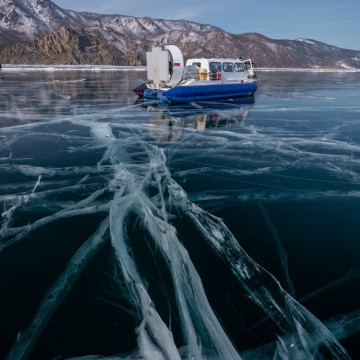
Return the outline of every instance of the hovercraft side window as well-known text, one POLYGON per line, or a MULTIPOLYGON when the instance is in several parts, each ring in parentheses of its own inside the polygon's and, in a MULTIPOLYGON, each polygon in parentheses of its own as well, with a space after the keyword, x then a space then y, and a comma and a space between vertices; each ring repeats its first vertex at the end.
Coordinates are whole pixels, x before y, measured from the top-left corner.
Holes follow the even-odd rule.
POLYGON ((223 71, 226 72, 233 72, 234 70, 234 64, 229 62, 224 62, 223 65, 223 71))
POLYGON ((219 62, 210 62, 209 64, 209 68, 210 72, 222 71, 221 70, 221 63, 219 62))
POLYGON ((240 72, 245 71, 245 67, 243 63, 235 63, 234 66, 234 71, 236 72, 240 72))

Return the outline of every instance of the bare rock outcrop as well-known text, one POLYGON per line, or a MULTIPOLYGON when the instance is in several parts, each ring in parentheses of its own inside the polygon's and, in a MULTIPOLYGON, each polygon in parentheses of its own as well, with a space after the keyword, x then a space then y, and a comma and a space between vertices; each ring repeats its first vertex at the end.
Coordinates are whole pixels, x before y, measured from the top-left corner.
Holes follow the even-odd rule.
POLYGON ((138 65, 141 63, 137 54, 130 51, 124 52, 113 45, 107 42, 97 29, 79 30, 72 30, 63 25, 57 33, 53 33, 48 35, 37 36, 34 41, 30 41, 22 43, 18 43, 11 46, 7 46, 0 52, 0 56, 3 63, 24 64, 69 64, 73 65, 80 64, 89 64, 138 65))

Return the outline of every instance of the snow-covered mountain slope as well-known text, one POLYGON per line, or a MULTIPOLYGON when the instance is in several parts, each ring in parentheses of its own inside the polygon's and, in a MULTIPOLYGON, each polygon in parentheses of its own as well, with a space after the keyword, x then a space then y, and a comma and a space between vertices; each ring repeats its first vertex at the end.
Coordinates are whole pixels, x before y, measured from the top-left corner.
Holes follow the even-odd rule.
POLYGON ((58 30, 61 26, 65 24, 71 28, 78 27, 82 25, 77 18, 70 13, 62 9, 50 1, 46 0, 0 0, 0 44, 11 44, 16 41, 23 40, 32 40, 36 35, 50 33, 58 30))
POLYGON ((131 16, 113 15, 105 15, 83 12, 76 12, 62 9, 58 6, 49 0, 0 0, 0 45, 11 44, 20 40, 32 40, 38 35, 45 34, 58 31, 60 27, 64 25, 71 29, 86 27, 96 26, 105 30, 116 32, 120 34, 135 37, 140 37, 157 35, 176 30, 185 31, 192 31, 204 33, 221 30, 217 27, 190 22, 183 20, 166 20, 152 19, 148 17, 140 18, 136 18, 131 16))

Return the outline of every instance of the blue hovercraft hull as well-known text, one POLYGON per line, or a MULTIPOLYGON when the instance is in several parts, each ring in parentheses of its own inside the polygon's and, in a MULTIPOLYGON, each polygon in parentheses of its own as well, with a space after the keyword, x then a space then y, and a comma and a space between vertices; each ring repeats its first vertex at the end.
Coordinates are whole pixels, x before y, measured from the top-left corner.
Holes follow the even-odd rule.
POLYGON ((145 98, 157 99, 167 101, 174 103, 188 102, 193 101, 215 99, 231 98, 249 96, 253 96, 257 88, 257 82, 251 83, 240 83, 222 84, 200 85, 176 86, 168 90, 155 90, 147 89, 143 92, 145 98))

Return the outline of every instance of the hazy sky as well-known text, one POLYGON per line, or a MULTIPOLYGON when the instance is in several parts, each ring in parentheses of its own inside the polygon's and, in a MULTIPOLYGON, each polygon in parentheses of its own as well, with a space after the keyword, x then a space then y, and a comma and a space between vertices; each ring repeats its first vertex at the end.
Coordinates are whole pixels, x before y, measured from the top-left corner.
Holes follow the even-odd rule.
POLYGON ((288 0, 256 0, 252 1, 230 0, 188 0, 174 1, 152 0, 51 0, 62 8, 78 11, 86 11, 107 14, 114 14, 129 15, 137 17, 149 16, 153 18, 170 19, 182 19, 217 26, 231 33, 257 32, 274 39, 290 39, 305 38, 319 40, 328 44, 350 49, 360 50, 360 0, 304 0, 300 1, 288 0))

